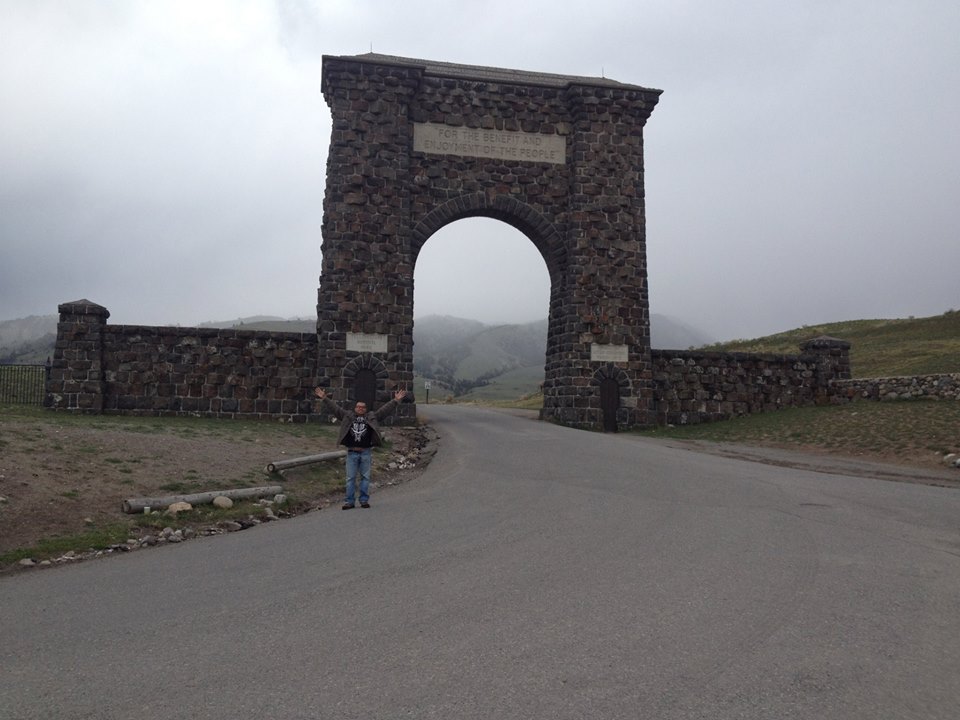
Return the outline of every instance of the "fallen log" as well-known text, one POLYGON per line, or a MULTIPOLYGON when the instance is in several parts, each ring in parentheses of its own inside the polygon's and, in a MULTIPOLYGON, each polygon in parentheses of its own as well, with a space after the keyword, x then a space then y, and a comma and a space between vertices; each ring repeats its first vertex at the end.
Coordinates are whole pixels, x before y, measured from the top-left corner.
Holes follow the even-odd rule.
POLYGON ((262 487, 247 488, 213 491, 201 493, 169 496, 152 498, 132 498, 123 501, 122 506, 123 512, 130 514, 143 512, 144 508, 163 509, 177 502, 186 502, 192 505, 212 503, 213 499, 219 496, 223 496, 232 499, 241 499, 262 497, 280 494, 284 489, 280 486, 260 486, 262 487))
POLYGON ((301 465, 310 464, 343 457, 347 454, 347 450, 338 450, 324 453, 268 463, 265 467, 264 472, 269 474, 301 465))

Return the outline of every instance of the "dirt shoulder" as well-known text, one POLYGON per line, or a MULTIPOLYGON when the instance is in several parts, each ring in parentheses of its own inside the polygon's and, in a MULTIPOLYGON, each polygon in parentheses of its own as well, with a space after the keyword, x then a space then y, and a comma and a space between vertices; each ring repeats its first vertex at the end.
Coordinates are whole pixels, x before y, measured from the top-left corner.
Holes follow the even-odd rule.
POLYGON ((695 440, 664 439, 659 441, 666 445, 702 453, 783 467, 788 467, 822 473, 874 478, 879 480, 923 484, 943 487, 960 488, 960 471, 944 467, 934 456, 911 459, 900 457, 895 458, 879 453, 852 456, 830 452, 818 447, 804 447, 790 448, 695 440))
MULTIPOLYGON (((264 471, 267 463, 337 450, 334 427, 323 424, 292 425, 273 422, 218 421, 195 418, 127 418, 96 416, 76 417, 48 413, 0 412, 0 555, 6 568, 28 558, 41 563, 72 552, 76 557, 90 552, 88 544, 108 546, 99 550, 139 547, 143 538, 161 538, 164 526, 182 530, 188 535, 218 532, 275 517, 314 511, 340 501, 344 476, 342 459, 302 466, 269 475, 264 471), (239 502, 230 511, 214 511, 210 505, 171 519, 159 513, 147 518, 122 512, 123 500, 265 486, 280 486, 288 501, 270 506, 253 501, 239 502)), ((387 445, 375 452, 373 478, 374 488, 410 481, 422 471, 434 451, 432 429, 424 426, 412 428, 387 428, 387 445)))
MULTIPOLYGON (((122 552, 197 535, 234 531, 277 518, 315 511, 340 502, 344 479, 342 459, 311 464, 270 475, 264 472, 267 463, 336 450, 334 425, 212 420, 196 418, 137 418, 106 416, 79 416, 0 408, 0 572, 35 563, 55 564, 115 552, 122 552), (172 518, 155 510, 148 516, 132 516, 121 511, 125 499, 186 494, 277 485, 287 500, 275 503, 272 492, 262 501, 239 502, 230 510, 216 510, 207 504, 172 518)), ((939 465, 932 451, 848 455, 809 445, 780 446, 658 437, 657 442, 691 451, 813 471, 960 488, 960 471, 939 465)), ((410 428, 387 428, 388 445, 376 451, 373 476, 375 489, 410 481, 423 471, 436 449, 436 433, 429 425, 410 428)), ((536 422, 536 411, 503 411, 526 416, 536 422)))

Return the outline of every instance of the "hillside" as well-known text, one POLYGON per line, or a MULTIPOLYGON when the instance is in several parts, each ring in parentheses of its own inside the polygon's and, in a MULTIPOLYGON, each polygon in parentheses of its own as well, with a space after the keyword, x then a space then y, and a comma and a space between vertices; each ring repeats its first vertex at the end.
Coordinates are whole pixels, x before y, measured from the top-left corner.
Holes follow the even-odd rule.
POLYGON ((769 353, 797 354, 803 341, 822 335, 839 338, 851 343, 852 376, 861 378, 960 372, 960 311, 948 311, 942 315, 923 318, 859 320, 808 326, 761 338, 720 343, 708 346, 712 350, 769 353))
POLYGON ((48 357, 52 357, 56 338, 58 315, 45 315, 43 316, 33 316, 0 322, 0 364, 43 364, 48 357))
MULTIPOLYGON (((299 332, 289 327, 292 323, 300 323, 299 319, 287 319, 276 316, 266 316, 258 315, 222 321, 209 321, 201 323, 198 327, 203 328, 214 328, 223 329, 235 327, 252 330, 258 330, 299 332)), ((309 332, 314 332, 316 323, 315 319, 309 322, 309 332)))
POLYGON ((650 319, 650 327, 651 347, 658 349, 686 349, 702 346, 715 341, 716 337, 708 334, 679 319, 661 314, 652 313, 650 319))
POLYGON ((475 321, 443 316, 430 316, 416 320, 414 327, 414 365, 416 374, 438 382, 453 395, 461 395, 473 388, 487 384, 493 379, 508 372, 531 367, 536 368, 538 377, 530 390, 536 389, 542 379, 546 342, 547 320, 520 325, 486 326, 475 321))

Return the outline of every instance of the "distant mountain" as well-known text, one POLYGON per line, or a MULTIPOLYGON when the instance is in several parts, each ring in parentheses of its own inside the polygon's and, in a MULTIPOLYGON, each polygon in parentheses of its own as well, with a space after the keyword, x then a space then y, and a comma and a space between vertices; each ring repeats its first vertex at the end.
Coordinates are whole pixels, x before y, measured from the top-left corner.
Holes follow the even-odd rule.
POLYGON ((236 322, 230 325, 214 327, 230 327, 238 329, 277 332, 304 333, 315 333, 317 328, 316 318, 310 319, 255 319, 251 318, 236 322))
POLYGON ((651 347, 658 349, 686 349, 699 347, 711 343, 716 342, 716 338, 684 322, 669 316, 653 313, 651 317, 651 347))
MULTIPOLYGON (((414 366, 416 375, 439 383, 443 392, 459 396, 470 392, 470 396, 513 398, 536 391, 543 378, 547 336, 547 319, 525 324, 488 326, 476 321, 446 316, 427 316, 414 320, 414 366), (506 397, 500 391, 514 393, 506 397)), ((666 316, 653 314, 651 318, 651 336, 653 347, 679 349, 694 347, 710 342, 712 338, 690 326, 666 316)))
POLYGON ((415 349, 428 354, 433 354, 440 351, 446 346, 461 342, 487 328, 485 324, 479 321, 441 315, 431 315, 415 318, 413 331, 414 335, 415 349))
POLYGON ((437 381, 452 395, 461 395, 473 388, 489 383, 492 379, 505 373, 523 368, 538 368, 539 379, 534 383, 534 389, 542 379, 546 344, 547 320, 519 325, 487 326, 477 321, 445 316, 427 316, 414 320, 414 368, 417 375, 437 381))
MULTIPOLYGON (((242 327, 246 329, 266 329, 259 326, 273 325, 279 323, 284 325, 284 331, 292 331, 286 329, 286 323, 294 322, 298 322, 299 318, 295 320, 274 316, 257 315, 222 321, 209 321, 201 323, 198 327, 203 328, 211 328, 222 329, 238 327, 242 327)), ((315 318, 312 322, 314 330, 316 323, 315 318)))
POLYGON ((45 315, 43 316, 32 316, 0 322, 0 364, 39 364, 45 362, 47 358, 52 356, 56 338, 59 315, 45 315))

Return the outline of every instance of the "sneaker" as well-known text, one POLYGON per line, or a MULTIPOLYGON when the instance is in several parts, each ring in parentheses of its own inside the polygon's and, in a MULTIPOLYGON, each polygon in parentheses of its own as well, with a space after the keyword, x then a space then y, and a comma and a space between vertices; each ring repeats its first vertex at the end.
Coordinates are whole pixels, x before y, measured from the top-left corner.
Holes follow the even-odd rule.
POLYGON ((361 502, 360 504, 361 508, 370 508, 370 504, 367 502, 361 502))
POLYGON ((344 503, 341 509, 344 510, 354 509, 355 505, 352 503, 344 503))

